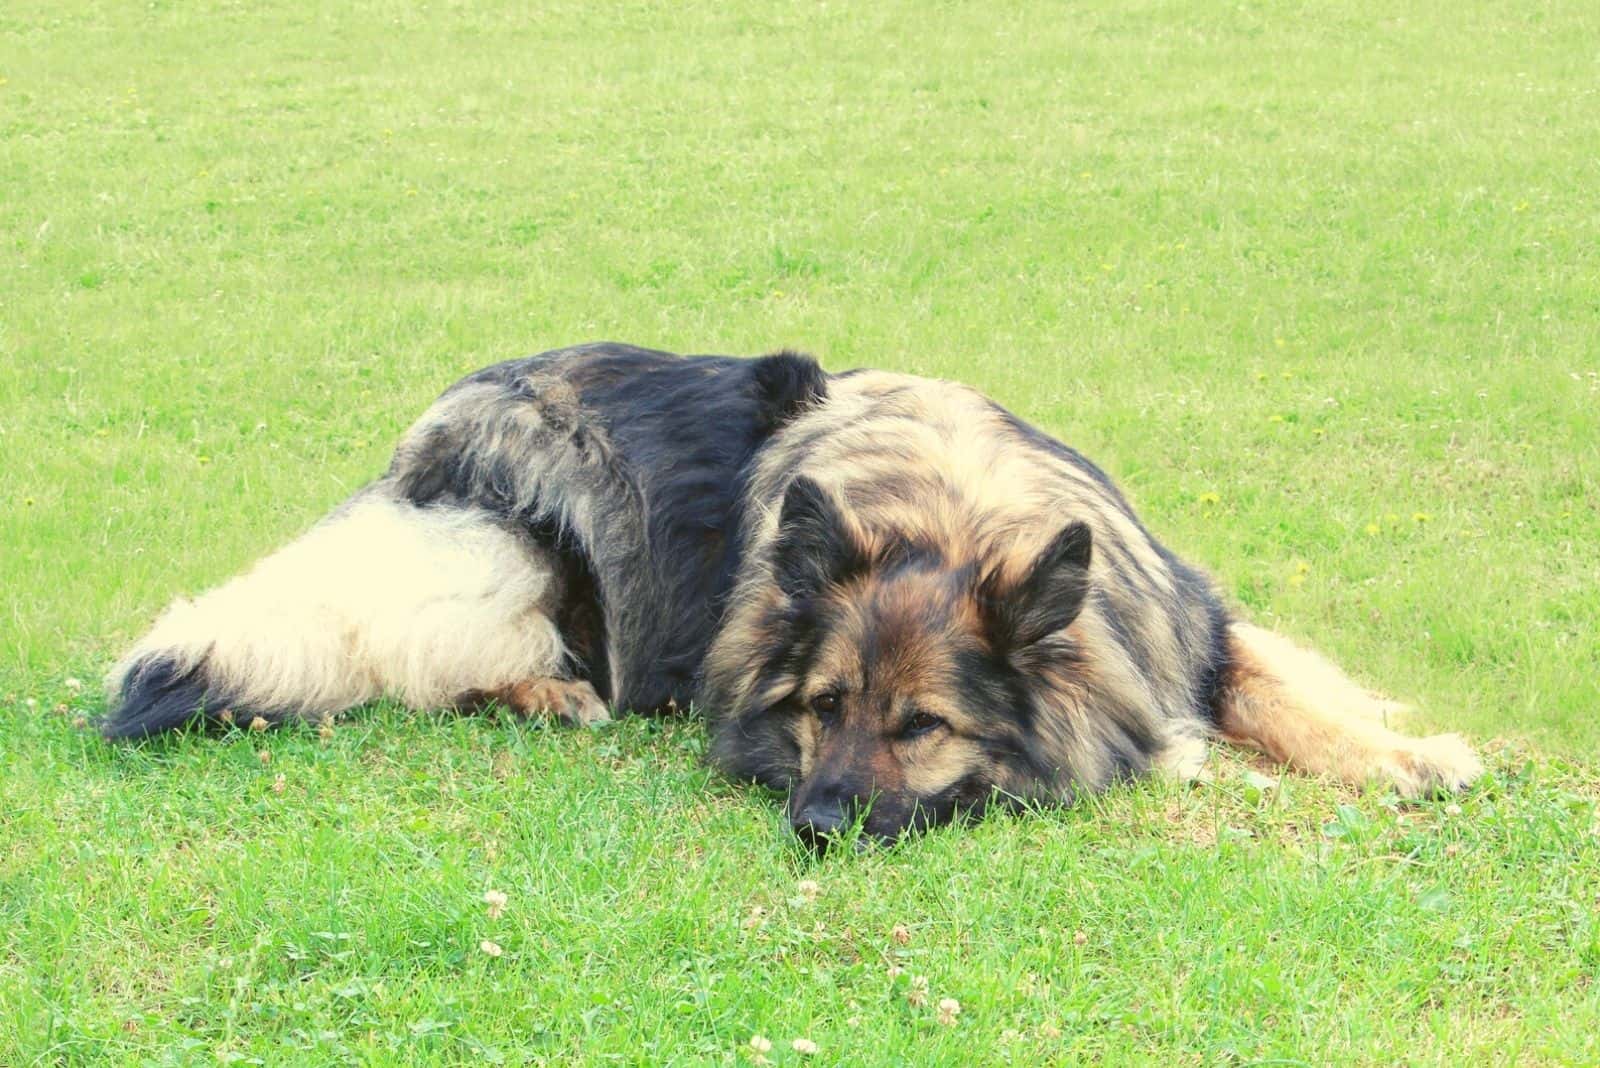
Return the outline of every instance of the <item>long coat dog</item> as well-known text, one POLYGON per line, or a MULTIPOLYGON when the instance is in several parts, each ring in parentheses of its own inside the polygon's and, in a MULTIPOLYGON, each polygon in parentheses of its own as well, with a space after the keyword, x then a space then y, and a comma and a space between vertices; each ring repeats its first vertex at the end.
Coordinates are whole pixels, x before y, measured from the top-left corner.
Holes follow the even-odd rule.
POLYGON ((1203 574, 1175 557, 1148 532, 1110 478, 1080 455, 963 385, 871 370, 829 375, 807 356, 683 357, 611 343, 565 349, 489 367, 452 386, 402 438, 388 471, 292 543, 198 600, 178 600, 111 673, 106 738, 136 739, 199 719, 243 721, 326 717, 383 696, 420 708, 493 702, 586 725, 618 711, 663 712, 693 704, 708 717, 714 762, 729 774, 786 792, 796 832, 820 842, 855 823, 880 840, 1002 805, 1063 801, 1157 767, 1192 773, 1212 737, 1256 747, 1281 761, 1353 782, 1384 780, 1406 796, 1464 787, 1482 767, 1459 737, 1406 738, 1384 725, 1392 704, 1365 691, 1320 657, 1231 616, 1203 574))

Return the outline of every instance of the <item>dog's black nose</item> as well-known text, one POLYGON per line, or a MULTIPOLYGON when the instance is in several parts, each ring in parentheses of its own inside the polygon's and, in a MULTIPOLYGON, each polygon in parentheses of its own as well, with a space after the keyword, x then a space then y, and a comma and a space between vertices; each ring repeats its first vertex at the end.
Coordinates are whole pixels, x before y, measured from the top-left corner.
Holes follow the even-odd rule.
POLYGON ((820 853, 825 850, 829 842, 842 833, 849 824, 842 806, 836 803, 812 803, 791 815, 791 825, 796 835, 810 847, 820 853))

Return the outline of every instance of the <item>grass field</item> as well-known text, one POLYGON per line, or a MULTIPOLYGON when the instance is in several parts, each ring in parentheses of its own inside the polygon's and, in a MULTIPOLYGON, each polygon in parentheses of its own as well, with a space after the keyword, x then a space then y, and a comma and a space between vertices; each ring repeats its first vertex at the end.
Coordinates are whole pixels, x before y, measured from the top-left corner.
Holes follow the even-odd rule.
POLYGON ((0 13, 0 1064, 757 1062, 767 1060, 832 1063, 1595 1063, 1600 1060, 1600 193, 1600 8, 1588 3, 1088 3, 1069 5, 484 4, 19 2, 0 13), (1492 774, 1460 801, 1405 806, 1216 754, 1210 785, 1141 784, 1074 808, 811 864, 789 844, 777 803, 705 772, 700 724, 628 722, 596 733, 372 709, 321 739, 310 729, 110 750, 73 725, 100 712, 102 671, 175 592, 201 590, 299 530, 382 467, 394 436, 446 383, 488 361, 599 337, 696 352, 808 348, 830 367, 881 366, 968 380, 1104 463, 1174 547, 1210 568, 1242 612, 1323 648, 1364 680, 1419 705, 1414 730, 1462 730, 1484 745, 1492 774))

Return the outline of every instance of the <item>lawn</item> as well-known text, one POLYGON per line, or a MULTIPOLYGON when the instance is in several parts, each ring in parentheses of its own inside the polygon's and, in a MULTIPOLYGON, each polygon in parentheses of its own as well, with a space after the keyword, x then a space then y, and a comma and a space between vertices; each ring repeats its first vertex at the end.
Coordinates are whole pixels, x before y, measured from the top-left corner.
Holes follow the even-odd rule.
POLYGON ((1600 8, 1590 3, 1118 3, 644 4, 108 3, 12 0, 0 16, 0 1064, 643 1063, 1597 1063, 1600 1047, 1600 8), (813 863, 789 843, 778 802, 706 772, 700 723, 627 721, 593 733, 376 707, 322 737, 309 728, 110 749, 77 726, 103 710, 98 678, 171 596, 219 582, 382 469, 395 436, 448 382, 483 363, 599 337, 702 353, 806 348, 834 369, 866 364, 967 380, 1103 463, 1173 547, 1209 568, 1243 614, 1321 647, 1363 680, 1417 705, 1412 730, 1461 730, 1483 747, 1491 774, 1465 797, 1410 806, 1215 753, 1206 785, 1142 782, 1079 806, 813 863))

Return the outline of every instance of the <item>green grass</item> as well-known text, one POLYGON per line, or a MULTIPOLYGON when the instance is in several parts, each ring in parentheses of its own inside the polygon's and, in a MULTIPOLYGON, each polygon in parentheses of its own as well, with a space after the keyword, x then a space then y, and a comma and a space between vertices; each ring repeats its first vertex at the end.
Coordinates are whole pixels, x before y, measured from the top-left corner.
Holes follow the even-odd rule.
POLYGON ((781 1064, 804 1035, 827 1063, 1249 1062, 1592 1063, 1600 1059, 1600 564, 1600 113, 1594 4, 1183 3, 774 5, 551 4, 535 12, 483 5, 20 2, 0 18, 0 1063, 751 1062, 750 1035, 767 1035, 781 1064), (776 803, 705 772, 701 725, 626 723, 597 733, 540 731, 491 719, 361 714, 324 742, 309 730, 108 750, 71 724, 102 709, 93 680, 172 595, 214 583, 297 531, 382 467, 396 433, 455 376, 500 358, 603 336, 691 352, 806 347, 832 368, 874 364, 974 383, 1105 464, 1174 547, 1204 565, 1251 618, 1313 642, 1368 682, 1417 704, 1416 730, 1458 729, 1491 746, 1489 780, 1458 803, 1403 806, 1217 755, 1213 785, 1138 784, 1081 807, 809 864, 788 843, 776 803), (492 921, 480 897, 492 887, 510 900, 492 921), (931 1004, 908 1003, 914 975, 927 977, 931 1004), (962 1003, 953 1027, 936 1021, 942 997, 962 1003))

